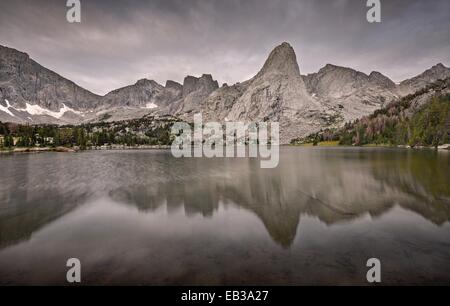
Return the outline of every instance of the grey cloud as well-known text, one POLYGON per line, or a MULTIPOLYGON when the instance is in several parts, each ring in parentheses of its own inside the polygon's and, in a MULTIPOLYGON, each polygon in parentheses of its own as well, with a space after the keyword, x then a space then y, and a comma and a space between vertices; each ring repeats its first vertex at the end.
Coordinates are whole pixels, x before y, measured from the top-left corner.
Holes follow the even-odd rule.
POLYGON ((89 89, 102 94, 115 88, 133 83, 138 79, 146 77, 164 83, 168 78, 181 82, 186 74, 198 75, 209 72, 220 82, 235 83, 254 75, 262 65, 271 49, 283 41, 289 41, 296 51, 302 73, 314 72, 327 63, 347 66, 367 72, 377 70, 398 81, 412 76, 439 62, 450 64, 450 1, 444 0, 382 0, 382 24, 369 24, 365 19, 366 11, 365 0, 212 0, 116 1, 82 0, 82 24, 68 24, 65 19, 65 0, 17 0, 0 2, 0 43, 27 52, 38 62, 89 89))

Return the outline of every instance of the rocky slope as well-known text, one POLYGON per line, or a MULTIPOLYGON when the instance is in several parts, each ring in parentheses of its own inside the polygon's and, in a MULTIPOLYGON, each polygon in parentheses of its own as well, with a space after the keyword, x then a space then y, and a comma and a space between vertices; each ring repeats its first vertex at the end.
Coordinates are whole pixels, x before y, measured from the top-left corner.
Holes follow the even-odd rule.
POLYGON ((0 104, 3 111, 0 111, 0 120, 21 122, 25 121, 37 123, 48 122, 56 123, 67 122, 80 122, 82 119, 81 112, 99 107, 102 98, 78 86, 74 83, 43 67, 34 61, 26 54, 10 48, 0 46, 0 104))
POLYGON ((187 76, 184 80, 183 85, 182 98, 169 107, 169 110, 173 112, 178 115, 188 115, 192 113, 197 113, 202 111, 202 102, 213 92, 219 88, 217 81, 213 80, 212 76, 208 74, 205 74, 198 78, 191 76, 187 76))
POLYGON ((399 94, 395 83, 385 76, 380 73, 375 71, 368 75, 352 69, 328 64, 317 73, 310 74, 304 77, 305 83, 310 94, 317 100, 333 109, 341 121, 350 121, 365 115, 373 111, 398 98, 399 94))
POLYGON ((165 115, 176 115, 182 118, 186 118, 190 117, 194 114, 202 111, 202 102, 213 92, 218 89, 218 84, 209 74, 205 74, 200 77, 188 76, 184 79, 183 85, 173 81, 167 81, 165 87, 152 80, 141 79, 136 84, 119 89, 109 93, 102 99, 102 103, 101 110, 97 110, 96 115, 90 117, 89 121, 110 121, 127 120, 135 118, 139 118, 147 114, 154 113, 165 115))
POLYGON ((260 71, 249 83, 249 85, 244 93, 233 106, 229 116, 230 120, 258 121, 271 120, 279 120, 283 117, 289 117, 296 114, 300 111, 306 111, 312 108, 317 110, 320 106, 311 97, 308 93, 302 78, 300 72, 295 53, 291 46, 286 42, 274 49, 260 71))
POLYGON ((181 99, 183 95, 183 86, 176 82, 168 80, 165 87, 152 80, 144 79, 140 79, 136 84, 124 87, 113 91, 105 95, 101 100, 101 106, 92 113, 87 115, 84 119, 95 122, 99 120, 104 121, 113 121, 128 120, 141 117, 147 114, 152 113, 157 109, 168 107, 173 103, 181 99))
POLYGON ((398 87, 399 93, 404 96, 410 94, 412 94, 419 90, 424 88, 428 85, 437 81, 438 80, 443 80, 450 77, 450 68, 446 67, 441 63, 440 63, 427 70, 423 73, 415 77, 406 80, 400 83, 398 87))
POLYGON ((154 108, 161 103, 165 103, 168 101, 173 100, 173 97, 165 91, 165 87, 152 80, 142 79, 135 84, 115 90, 109 93, 102 98, 102 106, 106 108, 121 107, 119 106, 142 108, 154 108))

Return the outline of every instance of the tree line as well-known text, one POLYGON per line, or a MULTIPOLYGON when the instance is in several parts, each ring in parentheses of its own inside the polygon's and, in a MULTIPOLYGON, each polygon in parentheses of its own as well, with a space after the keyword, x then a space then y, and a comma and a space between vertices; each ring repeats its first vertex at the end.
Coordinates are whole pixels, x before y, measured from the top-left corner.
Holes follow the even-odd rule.
POLYGON ((3 148, 20 147, 48 146, 53 147, 61 146, 70 147, 76 146, 81 149, 85 149, 92 146, 115 145, 125 145, 129 146, 146 145, 169 145, 171 141, 170 129, 174 122, 173 120, 163 120, 159 121, 149 117, 122 122, 99 123, 74 126, 42 125, 37 125, 6 123, 0 122, 0 136, 3 136, 3 148))

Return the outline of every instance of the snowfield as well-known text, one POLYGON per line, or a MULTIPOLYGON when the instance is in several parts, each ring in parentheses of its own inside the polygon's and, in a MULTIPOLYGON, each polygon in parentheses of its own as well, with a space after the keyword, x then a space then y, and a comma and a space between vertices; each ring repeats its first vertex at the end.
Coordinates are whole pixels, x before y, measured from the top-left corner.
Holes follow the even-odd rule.
POLYGON ((73 112, 73 113, 81 115, 82 113, 71 108, 66 106, 65 104, 61 104, 64 106, 57 112, 53 111, 40 107, 42 106, 36 105, 32 105, 28 103, 26 103, 26 108, 24 109, 16 109, 19 111, 27 112, 28 114, 33 115, 46 115, 59 119, 64 116, 65 112, 73 112))
POLYGON ((13 107, 9 104, 9 101, 5 99, 6 107, 0 104, 0 111, 2 111, 13 117, 17 117, 8 109, 13 107))

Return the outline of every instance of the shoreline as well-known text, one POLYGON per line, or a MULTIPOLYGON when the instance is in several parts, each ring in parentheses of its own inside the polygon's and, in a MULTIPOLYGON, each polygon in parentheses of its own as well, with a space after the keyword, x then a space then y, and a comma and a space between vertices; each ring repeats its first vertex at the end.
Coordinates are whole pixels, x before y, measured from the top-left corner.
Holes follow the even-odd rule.
POLYGON ((413 147, 408 145, 397 145, 379 144, 381 145, 374 144, 370 144, 359 146, 342 145, 334 144, 321 144, 313 145, 313 143, 306 143, 304 144, 292 144, 287 146, 296 147, 301 147, 312 148, 316 147, 323 148, 330 148, 332 147, 337 148, 341 147, 362 148, 385 148, 390 149, 394 148, 401 149, 424 150, 449 151, 450 151, 450 144, 445 144, 437 147, 423 146, 417 146, 413 147))
POLYGON ((88 151, 99 151, 122 150, 164 150, 172 148, 166 145, 142 146, 132 146, 134 147, 114 145, 116 146, 111 146, 91 147, 83 150, 78 147, 41 147, 19 148, 15 148, 11 150, 0 150, 0 154, 12 154, 35 153, 53 152, 62 153, 74 153, 88 151))
MULTIPOLYGON (((166 150, 171 149, 171 145, 154 145, 134 146, 132 147, 124 145, 115 145, 111 146, 91 147, 83 150, 78 147, 41 147, 19 148, 15 148, 12 150, 0 150, 0 155, 5 154, 5 155, 10 154, 39 153, 49 152, 64 153, 73 153, 89 151, 98 151, 131 150, 166 150)), ((347 147, 356 148, 383 148, 390 149, 394 148, 401 149, 424 150, 450 151, 450 144, 446 144, 438 147, 438 148, 433 147, 421 146, 412 147, 407 145, 399 145, 395 146, 389 145, 378 145, 372 144, 360 146, 352 146, 323 144, 319 144, 315 146, 311 143, 306 144, 288 145, 281 145, 287 147, 319 148, 343 148, 347 147)))

